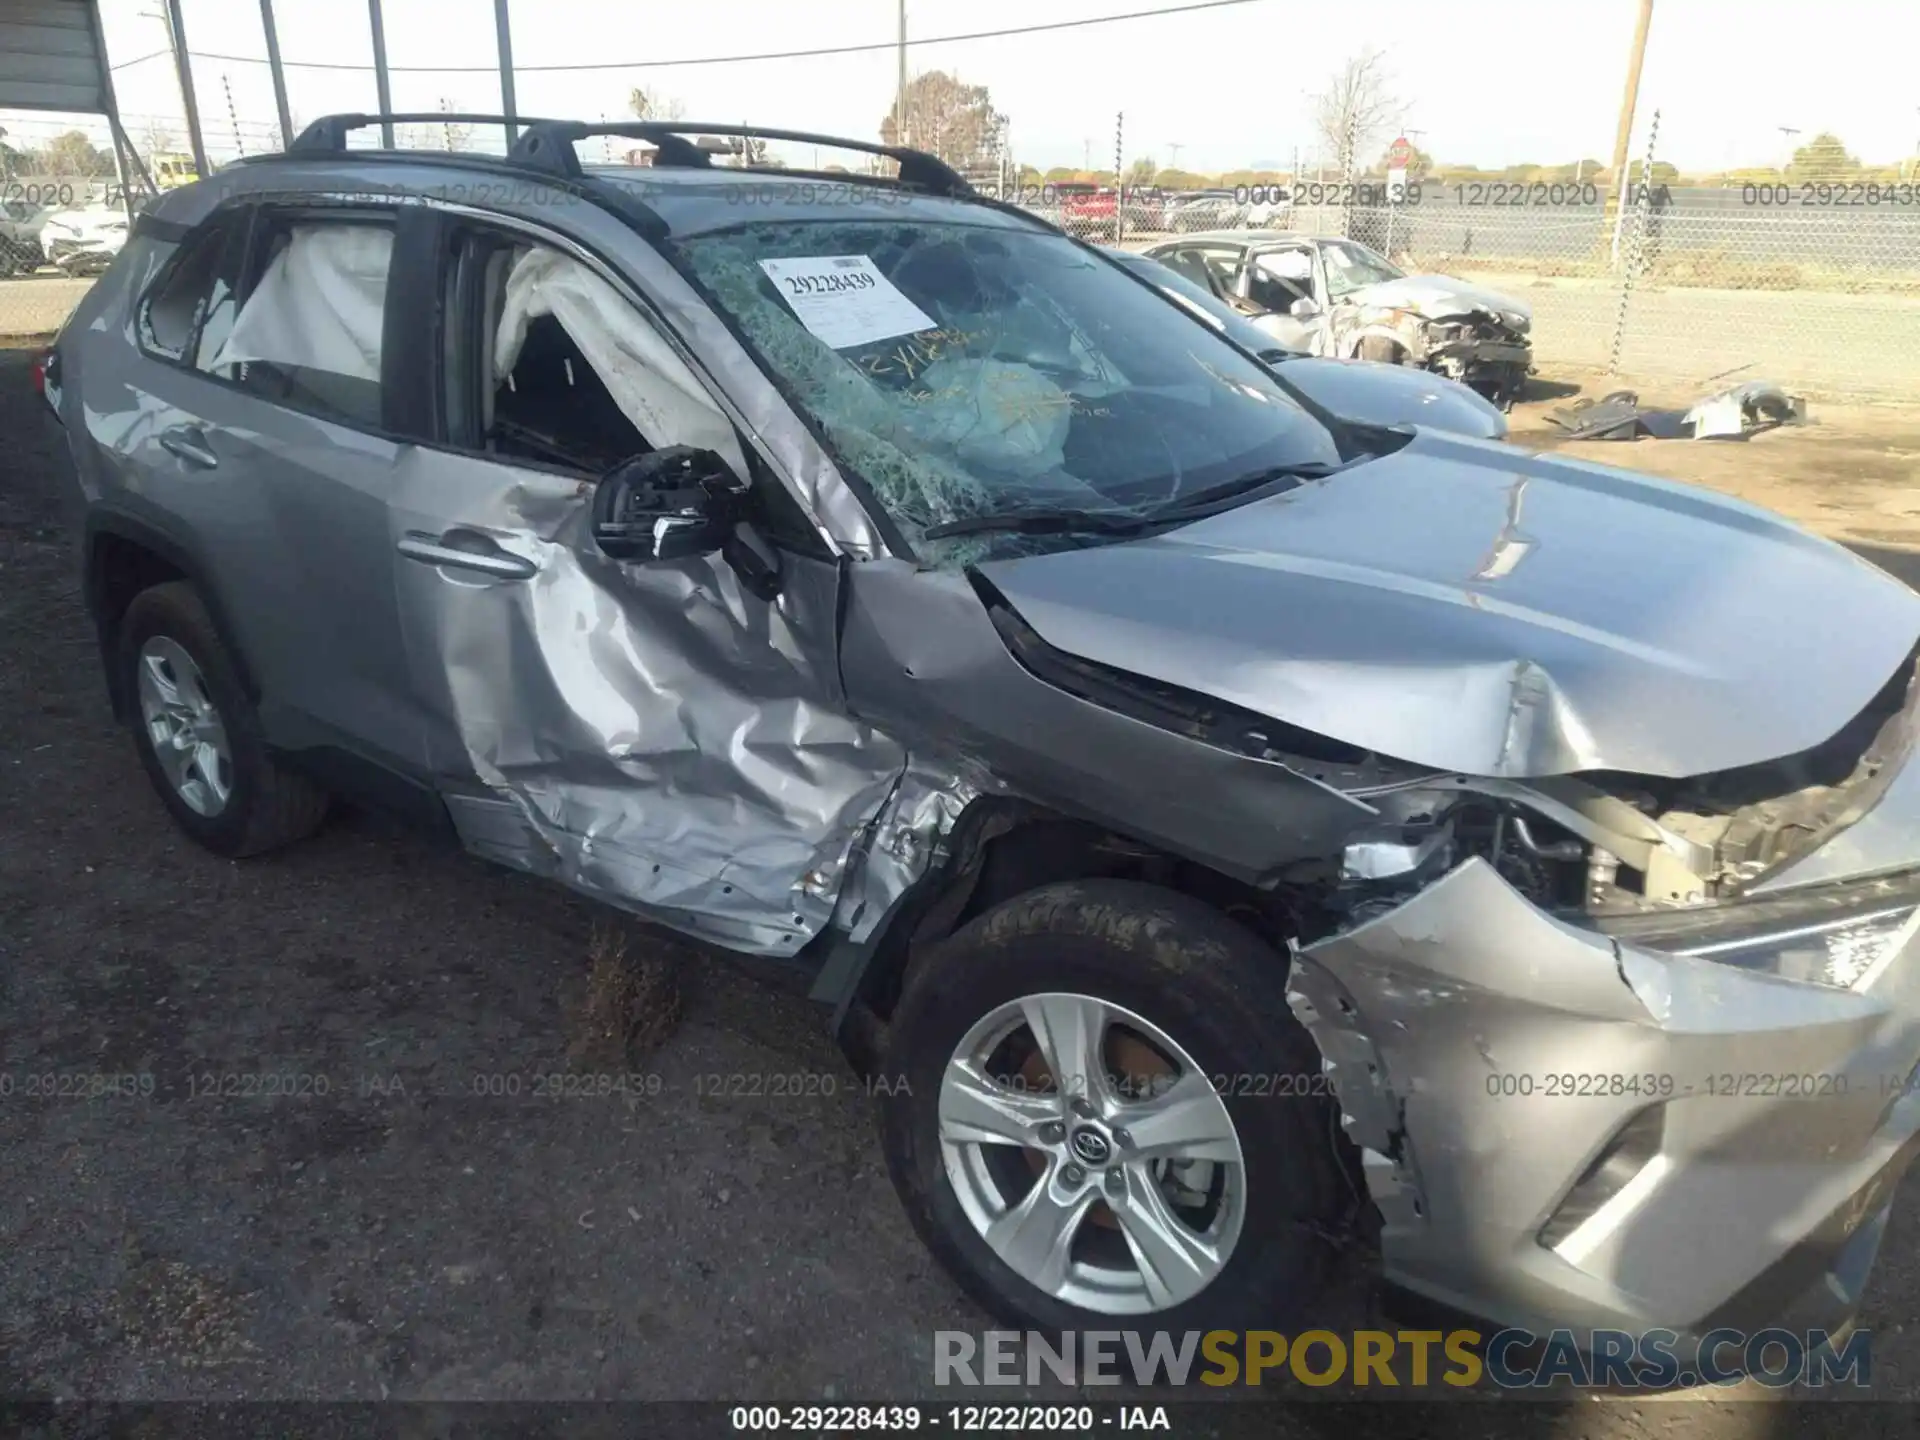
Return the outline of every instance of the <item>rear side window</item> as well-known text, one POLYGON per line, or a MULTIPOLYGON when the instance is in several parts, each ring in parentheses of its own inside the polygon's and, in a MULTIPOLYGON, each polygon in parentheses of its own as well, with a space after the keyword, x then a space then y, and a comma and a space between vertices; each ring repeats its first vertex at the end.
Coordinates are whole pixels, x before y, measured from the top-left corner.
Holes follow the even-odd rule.
POLYGON ((260 226, 248 268, 254 276, 218 345, 202 346, 202 368, 266 399, 349 424, 379 429, 382 422, 382 349, 394 231, 386 218, 339 220, 271 217, 260 226))
POLYGON ((156 357, 190 365, 217 349, 231 327, 246 227, 246 215, 236 212, 213 219, 190 234, 142 300, 136 320, 141 347, 156 357))

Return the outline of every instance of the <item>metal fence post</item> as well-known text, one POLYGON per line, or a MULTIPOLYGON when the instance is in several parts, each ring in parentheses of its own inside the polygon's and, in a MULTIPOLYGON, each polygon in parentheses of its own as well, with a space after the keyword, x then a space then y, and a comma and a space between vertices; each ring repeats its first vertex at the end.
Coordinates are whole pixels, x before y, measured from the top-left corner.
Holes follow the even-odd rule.
MULTIPOLYGON (((1646 154, 1636 196, 1630 184, 1622 199, 1632 197, 1633 221, 1630 229, 1624 231, 1621 251, 1625 262, 1621 273, 1619 302, 1608 358, 1607 375, 1617 375, 1627 326, 1631 293, 1643 260, 1651 210, 1652 174, 1660 116, 1658 108, 1651 115, 1646 154)), ((1625 207, 1624 202, 1620 216, 1624 221, 1625 207)))
POLYGON ((273 8, 273 0, 260 0, 263 30, 280 131, 280 148, 284 151, 293 141, 291 114, 284 70, 282 63, 273 8))
POLYGON ((206 151, 179 0, 166 0, 165 18, 176 67, 190 146, 198 178, 207 178, 211 173, 206 151))
POLYGON ((1115 164, 1116 186, 1114 228, 1114 241, 1116 245, 1122 243, 1124 236, 1124 202, 1125 186, 1123 134, 1124 122, 1124 111, 1116 114, 1116 131, 1115 164))

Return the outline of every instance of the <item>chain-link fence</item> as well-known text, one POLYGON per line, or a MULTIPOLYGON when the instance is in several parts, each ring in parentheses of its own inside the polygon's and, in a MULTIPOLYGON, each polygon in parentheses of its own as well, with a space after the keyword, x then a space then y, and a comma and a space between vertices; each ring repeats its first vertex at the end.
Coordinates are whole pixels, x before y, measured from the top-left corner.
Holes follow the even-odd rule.
MULTIPOLYGON (((1389 205, 1382 177, 1340 179, 1336 170, 1297 163, 1297 181, 1177 191, 1121 182, 1122 164, 1110 182, 1025 183, 1010 160, 972 178, 978 189, 1015 203, 1087 241, 1136 247, 1212 231, 1265 229, 1358 239, 1409 271, 1450 274, 1528 302, 1539 372, 1599 370, 1699 385, 1728 374, 1767 378, 1813 394, 1893 398, 1920 395, 1920 182, 1871 186, 1792 181, 1705 189, 1672 182, 1634 187, 1622 214, 1611 186, 1588 178, 1553 185, 1431 179, 1409 186, 1389 205)), ((0 137, 0 334, 46 333, 57 327, 96 272, 124 242, 126 209, 110 145, 99 122, 55 119, 0 137)), ((207 128, 212 163, 278 147, 277 128, 239 120, 207 128)), ((132 117, 126 127, 150 174, 167 185, 163 167, 180 158, 166 117, 132 117)), ((491 150, 496 137, 451 124, 407 127, 399 142, 419 148, 491 150)), ((589 163, 619 163, 628 157, 617 143, 583 142, 589 163)), ((1660 175, 1650 149, 1638 173, 1660 175)), ((377 130, 355 138, 377 144, 377 130)))
MULTIPOLYGON (((1218 230, 1240 233, 1261 229, 1355 239, 1412 273, 1441 273, 1524 300, 1534 312, 1533 339, 1541 372, 1595 370, 1699 385, 1725 377, 1767 378, 1804 392, 1841 397, 1908 398, 1920 394, 1920 181, 1872 184, 1784 181, 1702 189, 1672 182, 1629 185, 1624 208, 1612 187, 1590 180, 1554 184, 1429 180, 1400 189, 1393 204, 1383 177, 1244 185, 1225 191, 1179 193, 1119 186, 1045 187, 1018 196, 1026 208, 1086 240, 1139 247, 1218 230)), ((1636 174, 1660 175, 1650 152, 1636 174)))

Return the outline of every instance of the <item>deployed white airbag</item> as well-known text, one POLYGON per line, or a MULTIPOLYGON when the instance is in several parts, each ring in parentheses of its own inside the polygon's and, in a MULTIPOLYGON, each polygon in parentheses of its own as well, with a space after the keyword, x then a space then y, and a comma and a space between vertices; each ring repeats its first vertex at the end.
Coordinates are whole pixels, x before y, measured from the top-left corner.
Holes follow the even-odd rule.
POLYGON ((959 459, 1018 475, 1039 475, 1064 465, 1064 446, 1071 418, 1071 397, 1039 371, 1025 364, 950 356, 927 367, 920 377, 929 398, 907 407, 907 426, 924 440, 948 446, 959 459))
POLYGON ((314 370, 375 382, 379 381, 383 318, 393 232, 381 226, 335 224, 293 226, 286 246, 273 260, 239 312, 232 329, 209 365, 215 370, 252 361, 314 370))
POLYGON ((533 318, 551 314, 587 359, 614 400, 655 448, 683 445, 715 450, 741 475, 749 473, 733 427, 692 372, 634 305, 586 265, 558 251, 532 247, 518 258, 509 273, 494 349, 495 383, 503 383, 514 368, 533 318))

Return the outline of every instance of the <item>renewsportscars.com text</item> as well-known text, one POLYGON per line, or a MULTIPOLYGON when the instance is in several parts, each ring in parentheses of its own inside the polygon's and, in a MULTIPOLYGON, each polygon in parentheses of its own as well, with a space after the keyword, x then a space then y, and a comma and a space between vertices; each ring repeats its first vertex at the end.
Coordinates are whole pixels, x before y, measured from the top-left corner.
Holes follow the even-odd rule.
POLYGON ((1069 1385, 1253 1386, 1290 1381, 1310 1386, 1531 1389, 1556 1386, 1649 1389, 1756 1382, 1766 1387, 1867 1387, 1871 1381, 1871 1337, 1864 1329, 1834 1337, 1827 1332, 1775 1329, 1747 1332, 1728 1328, 1709 1331, 1695 1343, 1670 1330, 1555 1330, 1543 1335, 1513 1328, 1486 1334, 1472 1330, 1246 1331, 1070 1331, 1052 1335, 1035 1331, 934 1332, 934 1381, 937 1386, 1037 1385, 1051 1379, 1069 1385))

